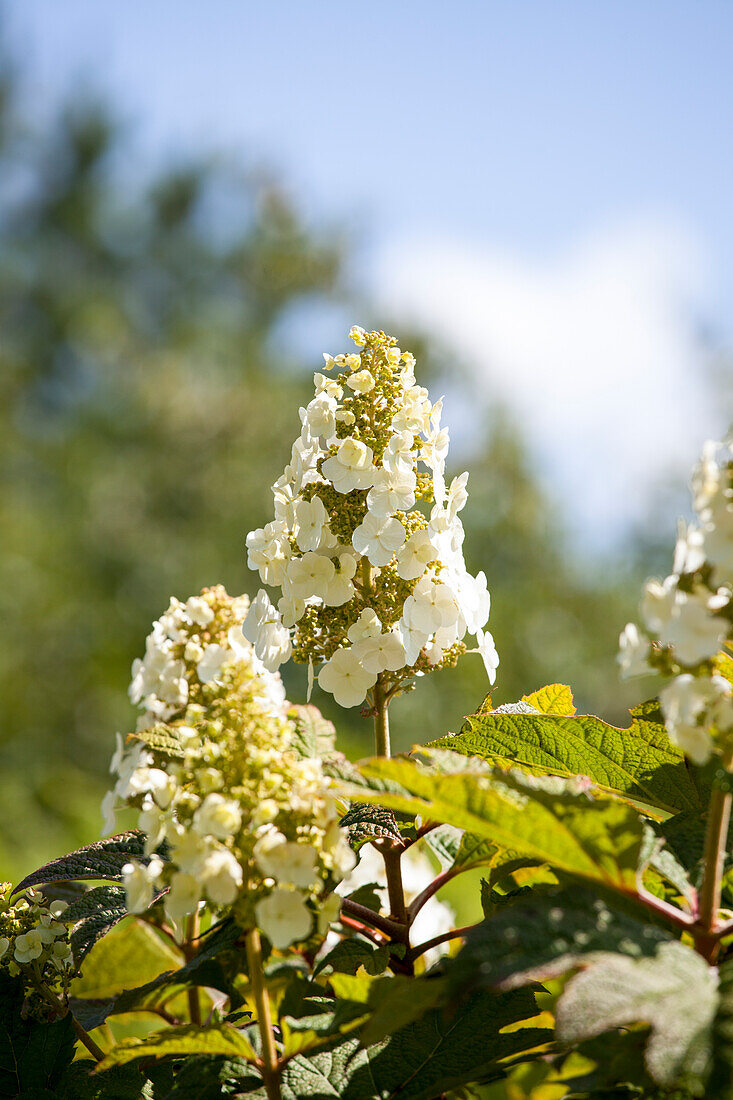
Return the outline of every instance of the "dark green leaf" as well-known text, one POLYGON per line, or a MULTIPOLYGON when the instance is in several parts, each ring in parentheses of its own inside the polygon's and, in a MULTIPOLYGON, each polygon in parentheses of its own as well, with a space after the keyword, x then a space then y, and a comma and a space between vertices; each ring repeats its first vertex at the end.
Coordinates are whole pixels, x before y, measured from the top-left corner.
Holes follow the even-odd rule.
POLYGON ((93 843, 52 861, 24 878, 15 889, 15 893, 27 888, 50 882, 69 880, 104 879, 115 881, 122 881, 122 867, 132 859, 147 864, 151 857, 144 855, 145 834, 139 831, 131 831, 93 843))
POLYGON ((244 1032, 226 1023, 218 1023, 203 1027, 187 1024, 152 1033, 143 1039, 135 1038, 124 1039, 113 1048, 100 1063, 99 1069, 106 1069, 115 1065, 123 1065, 142 1057, 160 1058, 170 1056, 187 1056, 193 1054, 217 1054, 254 1061, 256 1057, 253 1047, 244 1032))
POLYGON ((319 963, 314 972, 315 976, 328 967, 335 972, 350 974, 355 974, 362 965, 368 974, 375 975, 383 973, 387 966, 389 959, 389 949, 387 945, 377 947, 366 940, 355 937, 340 941, 319 963))
POLYGON ((402 839, 393 811, 381 806, 366 803, 353 805, 348 812, 342 817, 340 824, 346 829, 349 842, 354 846, 373 838, 386 838, 396 840, 402 839))
POLYGON ((560 975, 575 966, 579 957, 593 951, 618 951, 633 957, 652 955, 660 943, 670 940, 672 935, 663 928, 649 923, 645 910, 630 903, 622 909, 599 896, 597 889, 574 883, 557 887, 538 887, 506 900, 492 911, 490 916, 469 933, 463 947, 455 957, 444 962, 453 998, 468 990, 490 986, 507 988, 560 975))
MULTIPOLYGON (((163 1003, 172 996, 191 985, 198 985, 220 989, 230 997, 234 1008, 243 1002, 232 984, 233 974, 229 974, 222 964, 221 957, 231 950, 241 934, 241 929, 233 920, 229 919, 216 925, 202 940, 200 948, 196 955, 179 969, 166 971, 143 985, 123 992, 118 997, 90 999, 75 998, 72 1003, 74 1014, 84 1026, 99 1026, 109 1016, 157 1006, 163 1003)), ((238 973, 242 972, 244 961, 241 953, 237 953, 236 964, 233 969, 238 973)))
POLYGON ((0 978, 0 1097, 15 1097, 24 1092, 53 1090, 64 1074, 73 1057, 76 1041, 70 1014, 52 1023, 42 1022, 31 1017, 23 1018, 24 991, 22 980, 9 977, 5 972, 0 978))
POLYGON ((713 1027, 719 1002, 717 973, 692 949, 678 942, 661 943, 655 958, 632 959, 619 954, 598 953, 589 966, 567 982, 556 1008, 556 1031, 561 1042, 573 1044, 612 1029, 638 1023, 650 1024, 651 1030, 644 1061, 650 1076, 660 1085, 699 1088, 709 1072, 713 1039, 713 1027))

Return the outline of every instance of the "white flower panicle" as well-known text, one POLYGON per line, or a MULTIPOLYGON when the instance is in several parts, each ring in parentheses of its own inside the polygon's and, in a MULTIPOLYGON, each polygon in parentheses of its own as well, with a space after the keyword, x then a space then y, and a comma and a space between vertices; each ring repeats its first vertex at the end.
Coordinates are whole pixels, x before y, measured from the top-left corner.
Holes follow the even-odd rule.
POLYGON ((676 544, 672 574, 662 581, 653 578, 645 584, 641 606, 642 628, 629 622, 620 636, 619 663, 624 677, 658 672, 674 678, 659 694, 669 736, 695 763, 704 763, 716 748, 729 754, 733 743, 733 659, 724 651, 733 642, 733 433, 721 442, 707 442, 692 476, 692 492, 696 523, 681 525, 676 544))
POLYGON ((279 590, 274 602, 263 588, 251 607, 242 631, 260 659, 271 672, 292 655, 296 661, 321 666, 317 682, 345 708, 362 703, 378 680, 388 697, 410 687, 415 675, 453 664, 466 649, 465 635, 473 635, 492 684, 499 661, 490 634, 484 632, 491 606, 485 576, 468 574, 462 552, 464 533, 459 514, 467 502, 466 473, 446 485, 445 466, 449 442, 448 430, 441 426, 442 400, 432 404, 426 389, 415 384, 415 357, 395 346, 394 338, 354 326, 349 333, 360 352, 325 357, 325 371, 337 371, 336 377, 315 373, 315 397, 300 413, 302 428, 284 472, 273 487, 275 519, 247 536, 248 562, 268 587, 279 590), (366 615, 371 626, 365 634, 357 628, 366 615))
MULTIPOLYGON (((144 912, 167 885, 163 903, 167 917, 178 926, 204 902, 215 914, 233 911, 243 928, 257 925, 278 949, 309 936, 315 916, 334 886, 353 865, 354 857, 340 828, 337 807, 320 759, 302 758, 294 747, 298 722, 305 720, 303 713, 287 705, 279 675, 266 670, 240 632, 247 598, 232 599, 219 586, 184 604, 172 603, 176 625, 173 652, 165 646, 166 660, 181 662, 188 702, 163 721, 139 730, 118 746, 111 770, 118 776, 107 806, 122 803, 138 809, 138 826, 146 835, 147 861, 133 860, 122 869, 129 911, 144 912), (211 654, 216 675, 200 675, 202 662, 211 654)), ((147 695, 143 705, 155 716, 147 695)))
POLYGON ((67 927, 60 918, 67 907, 66 903, 58 901, 47 903, 40 892, 30 889, 12 898, 12 884, 3 882, 0 886, 0 970, 6 970, 12 977, 27 976, 32 981, 29 985, 29 997, 37 997, 31 1005, 33 1013, 42 1015, 47 1006, 38 993, 33 992, 39 980, 56 995, 65 996, 74 971, 74 966, 67 927))

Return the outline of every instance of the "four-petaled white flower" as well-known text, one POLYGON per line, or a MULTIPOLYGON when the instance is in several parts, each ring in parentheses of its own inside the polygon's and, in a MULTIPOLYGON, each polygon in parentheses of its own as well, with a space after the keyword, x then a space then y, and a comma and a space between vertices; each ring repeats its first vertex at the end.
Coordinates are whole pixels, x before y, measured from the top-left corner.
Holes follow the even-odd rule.
POLYGON ((201 875, 202 881, 207 895, 214 904, 220 906, 228 906, 233 904, 236 899, 243 880, 242 868, 233 853, 224 847, 217 847, 211 851, 204 862, 201 875))
POLYGON ((619 637, 619 652, 617 660, 621 670, 621 677, 626 678, 648 674, 651 670, 648 663, 648 659, 651 649, 648 639, 641 635, 636 625, 628 622, 619 637))
POLYGON ((477 651, 481 656, 485 667, 490 684, 493 685, 496 679, 496 673, 499 663, 499 658, 493 637, 490 632, 485 632, 480 628, 476 631, 477 651))
POLYGON ((404 472, 398 468, 395 473, 385 469, 378 470, 374 478, 374 483, 367 496, 367 506, 370 514, 378 517, 385 518, 390 516, 396 511, 409 511, 415 504, 416 475, 411 471, 404 472))
POLYGON ((312 915, 302 895, 296 890, 277 885, 270 894, 256 904, 255 913, 258 926, 276 949, 283 949, 308 937, 312 927, 312 915))
POLYGON ((291 650, 290 632, 283 625, 278 611, 272 604, 266 592, 262 588, 250 607, 241 629, 244 638, 254 646, 256 656, 269 672, 275 672, 281 664, 289 658, 291 650))
POLYGON ((241 808, 237 802, 216 792, 207 794, 201 805, 196 809, 193 819, 194 828, 203 835, 211 835, 220 840, 225 840, 239 830, 242 820, 241 808))
POLYGON ((298 547, 302 552, 317 551, 322 544, 328 523, 328 515, 321 499, 315 495, 311 501, 301 500, 294 505, 296 540, 298 547))
POLYGON ((375 382, 374 378, 369 370, 365 369, 351 374, 347 380, 347 386, 356 392, 362 394, 368 392, 374 388, 375 382))
POLYGON ((27 933, 21 934, 15 937, 14 955, 15 961, 22 964, 31 962, 39 957, 43 950, 43 942, 39 928, 31 928, 27 933))
POLYGON ((197 664, 197 675, 202 684, 210 683, 218 678, 224 665, 231 655, 225 647, 217 643, 213 643, 206 646, 197 664))
POLYGON ((429 635, 443 626, 450 626, 458 620, 459 610, 454 595, 448 586, 425 575, 417 584, 412 594, 405 602, 403 613, 403 619, 407 625, 429 635))
POLYGON ((271 830, 257 841, 254 851, 255 858, 263 873, 281 883, 285 883, 303 889, 310 889, 318 879, 318 860, 316 850, 306 842, 288 841, 278 830, 271 830))
POLYGON ((288 578, 291 594, 297 598, 306 599, 313 597, 324 599, 328 590, 328 586, 334 578, 336 572, 334 562, 328 557, 309 550, 299 558, 293 558, 288 569, 288 578))
POLYGON ((396 567, 398 575, 404 580, 413 580, 421 577, 430 563, 435 561, 437 556, 435 548, 430 539, 430 533, 424 529, 419 529, 412 534, 397 554, 396 567))
POLYGON ((344 494, 356 489, 365 489, 372 485, 375 474, 372 449, 359 440, 348 436, 341 443, 336 454, 322 462, 322 474, 329 479, 337 492, 344 494))
POLYGON ((367 672, 378 674, 384 671, 397 671, 404 667, 406 662, 406 654, 405 647, 400 638, 395 632, 391 631, 363 638, 352 649, 367 672))
POLYGON ((363 521, 353 532, 352 541, 355 550, 368 558, 371 564, 380 568, 387 565, 406 540, 406 531, 401 521, 393 517, 386 519, 368 512, 363 521))
POLYGON ((325 663, 318 675, 318 683, 323 690, 330 692, 341 706, 348 708, 363 702, 367 691, 376 683, 376 674, 365 669, 352 649, 341 648, 325 663))

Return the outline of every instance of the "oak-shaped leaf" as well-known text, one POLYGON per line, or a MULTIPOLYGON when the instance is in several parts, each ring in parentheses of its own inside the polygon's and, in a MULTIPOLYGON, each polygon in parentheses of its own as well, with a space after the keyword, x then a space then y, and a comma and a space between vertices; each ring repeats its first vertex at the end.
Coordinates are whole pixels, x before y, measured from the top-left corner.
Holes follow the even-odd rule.
POLYGON ((466 755, 480 757, 494 764, 519 768, 533 775, 584 776, 602 791, 645 805, 651 814, 657 811, 663 816, 701 807, 700 795, 680 750, 669 741, 657 699, 633 708, 631 725, 624 729, 615 727, 592 715, 545 713, 509 713, 497 711, 481 712, 468 717, 459 733, 440 738, 427 747, 447 748, 466 755))

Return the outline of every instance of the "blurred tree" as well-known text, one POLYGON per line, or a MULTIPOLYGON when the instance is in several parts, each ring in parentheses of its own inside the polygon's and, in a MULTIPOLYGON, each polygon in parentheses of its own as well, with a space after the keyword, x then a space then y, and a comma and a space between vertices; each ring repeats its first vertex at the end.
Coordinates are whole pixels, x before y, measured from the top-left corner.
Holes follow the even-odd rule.
MULTIPOLYGON (((298 427, 297 408, 311 393, 311 363, 273 361, 273 336, 295 305, 344 300, 344 243, 339 233, 309 230, 283 191, 268 178, 207 159, 161 174, 145 191, 128 182, 125 145, 110 115, 88 101, 63 109, 52 128, 40 132, 26 127, 8 76, 0 89, 0 459, 4 489, 0 503, 0 604, 5 642, 0 651, 0 686, 3 714, 0 748, 0 856, 6 878, 91 837, 99 827, 98 805, 114 733, 133 721, 125 696, 130 662, 171 593, 184 597, 207 583, 223 582, 232 593, 260 587, 244 562, 244 535, 271 517, 270 485, 283 467, 298 427)), ((633 611, 638 588, 606 575, 598 585, 581 579, 564 543, 561 518, 542 495, 527 467, 518 432, 498 413, 487 428, 487 443, 472 468, 466 542, 469 569, 485 568, 494 601, 491 624, 502 656, 497 698, 511 699, 552 679, 573 679, 584 703, 621 716, 612 661, 619 629, 633 611)), ((457 726, 487 690, 482 664, 475 656, 424 682, 395 706, 396 741, 403 747, 457 726)), ((354 753, 369 752, 369 724, 318 696, 354 753)), ((421 363, 422 377, 447 373, 449 359, 438 350, 421 363)), ((304 670, 288 668, 285 679, 294 699, 304 697, 304 670)), ((423 343, 399 334, 420 356, 423 343)), ((352 319, 367 322, 362 302, 352 319)))

